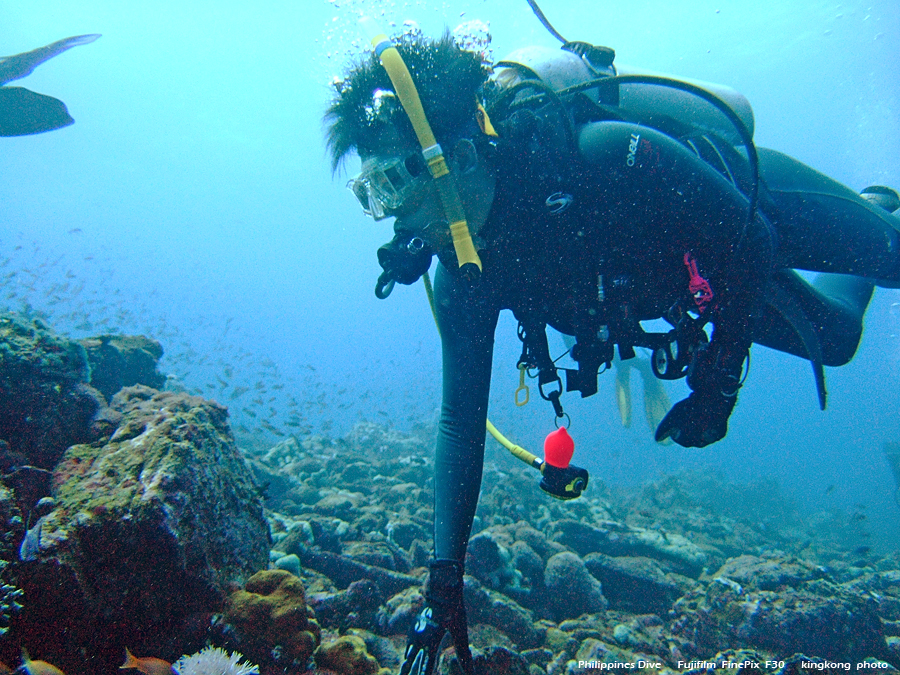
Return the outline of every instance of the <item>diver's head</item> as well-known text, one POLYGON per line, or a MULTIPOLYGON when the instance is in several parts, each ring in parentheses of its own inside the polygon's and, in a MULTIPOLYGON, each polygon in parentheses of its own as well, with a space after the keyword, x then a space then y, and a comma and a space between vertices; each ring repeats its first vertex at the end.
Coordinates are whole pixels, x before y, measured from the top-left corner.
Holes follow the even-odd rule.
MULTIPOLYGON (((446 216, 411 122, 393 87, 390 77, 375 55, 371 54, 352 68, 336 87, 336 95, 326 114, 329 147, 334 171, 355 151, 362 161, 361 172, 351 179, 348 185, 366 213, 377 220, 394 216, 397 235, 422 237, 431 249, 439 251, 452 244, 446 216)), ((444 152, 472 230, 476 232, 486 218, 493 195, 493 176, 484 160, 488 139, 479 128, 476 95, 487 79, 489 71, 479 54, 460 48, 449 33, 437 40, 427 38, 417 31, 407 31, 393 41, 409 71, 434 135, 444 152)))

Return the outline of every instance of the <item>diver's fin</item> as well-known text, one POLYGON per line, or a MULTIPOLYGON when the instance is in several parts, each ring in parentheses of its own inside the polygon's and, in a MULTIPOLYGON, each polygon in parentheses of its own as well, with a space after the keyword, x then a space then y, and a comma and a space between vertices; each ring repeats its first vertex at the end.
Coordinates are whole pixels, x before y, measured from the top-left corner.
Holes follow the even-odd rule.
POLYGON ((40 64, 75 46, 87 44, 102 36, 98 34, 86 34, 62 39, 50 44, 31 51, 0 58, 0 85, 29 75, 40 64))
POLYGON ((631 394, 630 387, 630 377, 631 365, 619 359, 615 359, 615 364, 616 376, 615 380, 616 400, 622 424, 624 428, 630 428, 632 416, 631 394))
POLYGON ((69 114, 64 103, 56 98, 36 93, 21 87, 0 87, 0 137, 20 136, 40 133, 57 129, 70 125, 75 121, 69 114))
MULTIPOLYGON (((644 396, 644 405, 646 419, 651 432, 654 432, 662 420, 670 410, 671 404, 667 394, 660 381, 653 373, 648 359, 634 359, 634 366, 641 374, 644 396)), ((667 439, 660 443, 670 443, 671 439, 667 439)))
POLYGON ((800 340, 806 352, 807 357, 811 364, 814 375, 820 409, 825 411, 827 394, 825 386, 825 380, 821 345, 812 323, 804 313, 800 305, 793 296, 776 283, 771 283, 768 289, 768 305, 784 318, 793 329, 800 340))
POLYGON ((860 196, 868 202, 883 209, 888 212, 892 213, 900 209, 900 196, 895 189, 878 185, 868 187, 860 192, 860 196))

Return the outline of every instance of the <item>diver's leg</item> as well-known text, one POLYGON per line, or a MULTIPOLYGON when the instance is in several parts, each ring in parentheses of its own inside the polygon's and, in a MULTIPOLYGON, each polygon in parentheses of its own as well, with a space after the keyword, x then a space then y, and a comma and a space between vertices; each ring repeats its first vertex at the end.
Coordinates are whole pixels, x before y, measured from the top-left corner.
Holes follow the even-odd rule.
POLYGON ((815 338, 821 351, 822 364, 828 366, 843 366, 853 357, 861 338, 863 317, 874 290, 872 280, 853 276, 822 273, 810 284, 792 270, 782 270, 776 276, 768 294, 766 307, 754 325, 753 342, 805 358, 813 359, 814 355, 809 353, 809 345, 804 343, 804 329, 815 338))
POLYGON ((760 172, 766 188, 761 208, 772 221, 778 235, 777 263, 779 267, 843 274, 875 278, 878 285, 893 286, 900 284, 900 215, 891 213, 839 183, 792 158, 776 151, 759 148, 760 172))

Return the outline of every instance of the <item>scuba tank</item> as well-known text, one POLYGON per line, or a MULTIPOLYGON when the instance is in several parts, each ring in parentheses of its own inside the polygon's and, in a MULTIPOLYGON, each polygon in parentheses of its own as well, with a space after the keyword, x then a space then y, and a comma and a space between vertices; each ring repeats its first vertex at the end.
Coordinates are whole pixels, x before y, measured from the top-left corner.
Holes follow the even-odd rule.
MULTIPOLYGON (((529 80, 544 89, 545 96, 560 107, 575 108, 573 112, 563 116, 568 125, 566 132, 570 152, 576 152, 574 124, 605 119, 620 119, 652 127, 682 142, 742 191, 748 199, 748 225, 755 218, 759 199, 759 160, 753 140, 754 124, 752 108, 745 97, 730 87, 696 80, 673 78, 626 66, 614 67, 615 53, 613 49, 578 41, 567 41, 550 23, 535 0, 526 0, 543 26, 563 44, 559 51, 543 47, 534 47, 516 51, 497 64, 500 68, 494 78, 495 85, 513 92, 526 86, 529 80), (584 110, 585 101, 597 107, 593 110, 584 110)), ((513 99, 514 104, 520 97, 502 96, 498 99, 513 99)))
POLYGON ((502 90, 532 80, 540 81, 561 97, 563 102, 570 103, 580 86, 598 80, 620 76, 647 76, 654 79, 654 84, 625 81, 613 87, 584 88, 583 92, 595 103, 613 106, 638 119, 651 119, 662 114, 688 127, 713 133, 733 145, 740 145, 743 141, 734 126, 718 107, 695 95, 668 83, 686 83, 707 92, 724 103, 738 117, 752 137, 754 130, 754 118, 751 104, 742 94, 727 86, 686 78, 678 78, 629 66, 612 64, 616 53, 611 49, 580 42, 567 42, 558 49, 540 46, 531 46, 516 50, 495 64, 494 81, 502 90))
POLYGON ((614 65, 615 53, 613 49, 582 42, 565 42, 560 49, 545 47, 529 47, 517 50, 496 64, 495 73, 483 92, 487 113, 502 127, 504 119, 511 119, 517 110, 526 110, 545 119, 544 128, 560 127, 562 131, 556 134, 560 143, 547 139, 561 150, 558 157, 578 157, 577 139, 579 128, 589 123, 605 120, 626 121, 653 128, 680 142, 714 168, 747 197, 747 225, 755 218, 759 197, 759 161, 753 140, 754 122, 752 107, 743 95, 727 86, 689 79, 677 79, 625 66, 618 68, 614 65))

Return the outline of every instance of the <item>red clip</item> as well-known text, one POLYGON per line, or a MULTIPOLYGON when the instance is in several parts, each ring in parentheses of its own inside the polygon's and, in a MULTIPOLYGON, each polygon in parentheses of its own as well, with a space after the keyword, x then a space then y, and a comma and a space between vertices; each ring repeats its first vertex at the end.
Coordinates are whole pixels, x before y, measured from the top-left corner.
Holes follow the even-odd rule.
POLYGON ((686 252, 684 256, 684 263, 687 268, 690 277, 689 282, 689 290, 699 310, 702 314, 708 304, 713 298, 713 292, 708 282, 699 273, 696 261, 690 252, 686 252))

